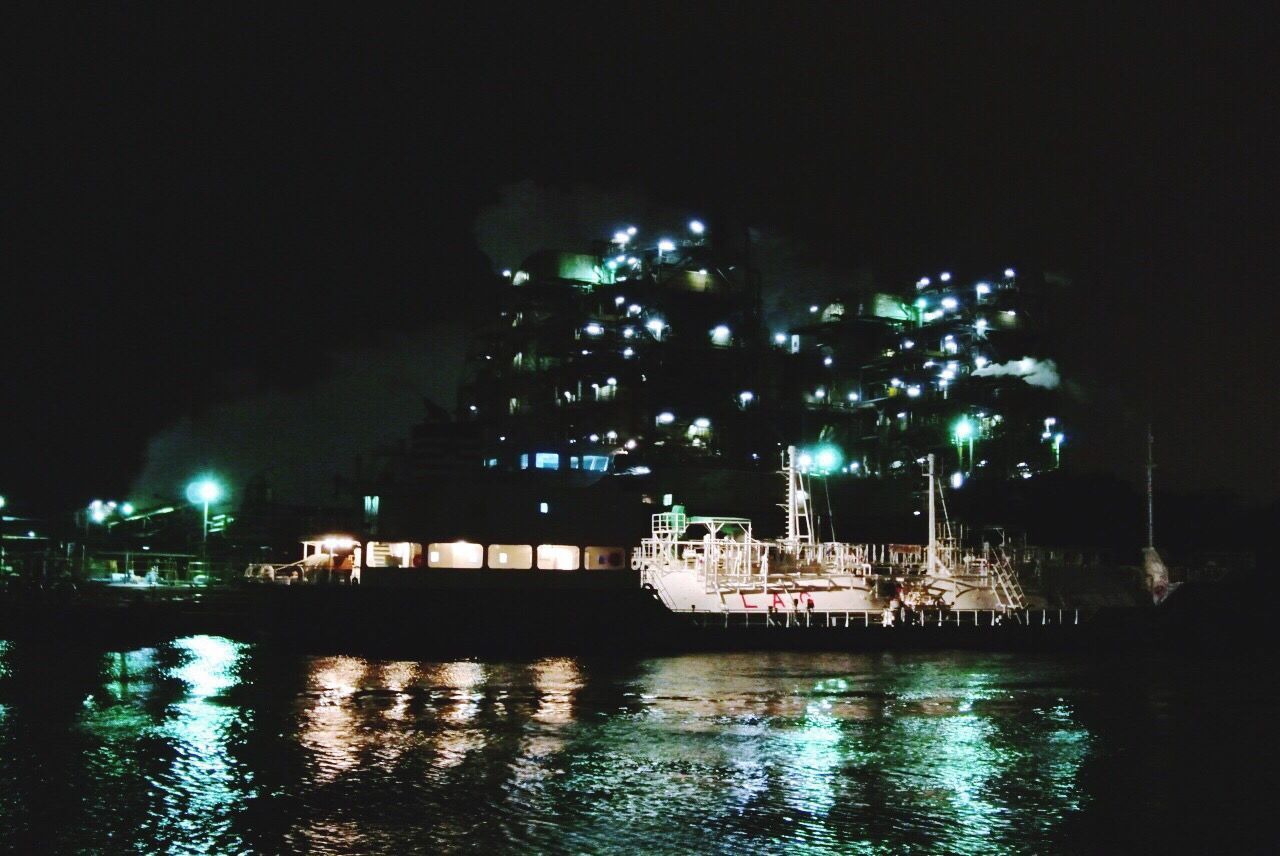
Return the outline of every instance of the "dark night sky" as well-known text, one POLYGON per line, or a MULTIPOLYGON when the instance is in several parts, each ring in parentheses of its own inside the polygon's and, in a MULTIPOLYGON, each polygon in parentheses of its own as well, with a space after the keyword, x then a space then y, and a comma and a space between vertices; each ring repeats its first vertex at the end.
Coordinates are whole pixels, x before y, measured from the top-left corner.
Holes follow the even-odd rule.
MULTIPOLYGON (((1136 477, 1147 412, 1157 424, 1164 483, 1179 490, 1235 490, 1254 501, 1273 501, 1280 474, 1272 339, 1276 301, 1263 262, 1275 234, 1263 213, 1277 183, 1264 106, 1274 104, 1274 27, 1215 10, 1083 8, 1028 14, 1017 6, 901 3, 870 13, 859 4, 610 4, 573 11, 434 3, 405 18, 354 5, 231 14, 224 6, 52 10, 11 25, 11 148, 5 164, 1 493, 39 508, 123 495, 141 470, 148 440, 183 418, 199 421, 223 406, 304 394, 386 340, 427 336, 465 316, 464 300, 488 267, 472 232, 477 215, 517 181, 572 193, 586 187, 699 213, 728 212, 795 240, 818 265, 844 264, 912 278, 931 269, 1020 265, 1072 272, 1077 294, 1064 316, 1063 366, 1082 391, 1075 405, 1080 466, 1136 477)), ((364 414, 333 407, 334 433, 364 414)))

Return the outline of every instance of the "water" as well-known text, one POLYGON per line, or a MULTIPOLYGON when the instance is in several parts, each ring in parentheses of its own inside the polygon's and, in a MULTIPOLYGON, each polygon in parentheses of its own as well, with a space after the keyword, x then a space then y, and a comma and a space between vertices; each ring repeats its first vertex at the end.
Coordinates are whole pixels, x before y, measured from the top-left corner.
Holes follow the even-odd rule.
POLYGON ((284 654, 216 637, 189 637, 131 651, 51 650, 0 641, 0 846, 23 852, 317 853, 498 852, 607 853, 970 853, 1170 849, 1261 850, 1276 839, 1260 803, 1270 781, 1263 751, 1272 744, 1264 686, 1251 667, 1135 656, 1098 663, 1078 659, 971 653, 698 655, 644 660, 542 659, 529 662, 417 662, 284 654))

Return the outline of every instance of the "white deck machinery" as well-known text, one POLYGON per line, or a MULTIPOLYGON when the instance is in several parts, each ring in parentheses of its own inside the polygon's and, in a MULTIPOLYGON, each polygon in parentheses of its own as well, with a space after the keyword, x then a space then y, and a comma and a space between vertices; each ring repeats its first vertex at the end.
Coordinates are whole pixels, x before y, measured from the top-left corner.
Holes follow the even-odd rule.
POLYGON ((927 545, 863 544, 815 540, 809 474, 798 466, 795 447, 786 449, 781 473, 786 479, 787 536, 776 540, 759 540, 753 537, 751 521, 744 518, 687 516, 682 505, 652 516, 652 533, 633 554, 633 566, 641 572, 641 584, 652 589, 668 609, 678 613, 742 615, 747 622, 817 625, 891 623, 907 610, 1009 612, 1024 608, 1025 596, 1009 560, 999 548, 986 545, 976 552, 963 549, 947 517, 932 454, 927 459, 929 539, 927 545))

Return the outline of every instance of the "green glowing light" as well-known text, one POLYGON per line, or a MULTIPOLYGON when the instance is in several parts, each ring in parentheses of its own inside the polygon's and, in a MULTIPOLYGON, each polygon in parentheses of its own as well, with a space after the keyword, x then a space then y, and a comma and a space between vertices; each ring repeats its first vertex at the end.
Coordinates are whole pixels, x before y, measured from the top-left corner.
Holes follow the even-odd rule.
POLYGON ((838 469, 842 461, 842 456, 839 449, 831 445, 827 445, 818 448, 815 452, 814 457, 815 463, 819 470, 828 471, 838 469))
POLYGON ((186 491, 186 497, 192 504, 205 504, 217 502, 223 495, 223 487, 212 478, 206 477, 195 480, 188 485, 186 491))
POLYGON ((974 425, 966 418, 962 418, 954 425, 953 432, 957 441, 961 441, 966 440, 972 437, 974 433, 974 425))

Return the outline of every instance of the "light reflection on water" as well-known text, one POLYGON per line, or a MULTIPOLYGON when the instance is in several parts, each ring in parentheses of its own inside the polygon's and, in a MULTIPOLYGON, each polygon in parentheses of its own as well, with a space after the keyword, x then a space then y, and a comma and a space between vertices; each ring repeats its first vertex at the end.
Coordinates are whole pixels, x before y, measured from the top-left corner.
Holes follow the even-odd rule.
POLYGON ((516 663, 377 661, 351 656, 292 658, 215 637, 188 637, 154 648, 104 654, 83 652, 76 667, 64 663, 52 699, 43 698, 39 671, 49 667, 47 656, 0 644, 0 786, 16 797, 0 804, 0 824, 35 837, 55 814, 64 816, 65 849, 137 849, 170 852, 244 851, 383 852, 461 847, 569 852, 896 852, 907 849, 953 852, 1035 851, 1120 808, 1106 781, 1084 775, 1091 765, 1106 767, 1118 741, 1143 738, 1102 679, 1082 663, 979 654, 742 654, 686 656, 611 664, 565 657, 516 663), (76 791, 46 793, 38 783, 50 775, 77 782, 76 791))

